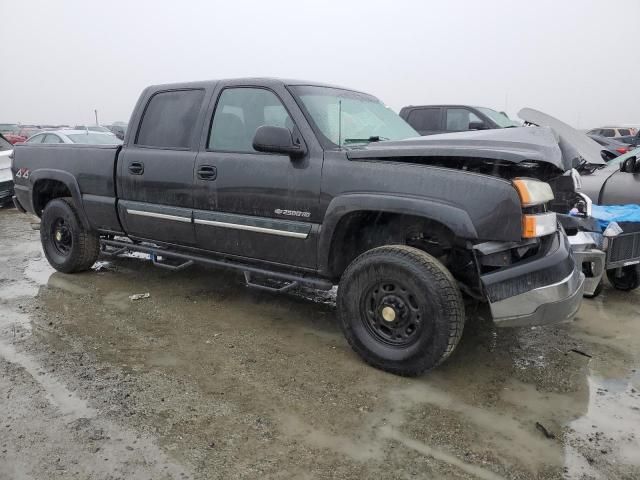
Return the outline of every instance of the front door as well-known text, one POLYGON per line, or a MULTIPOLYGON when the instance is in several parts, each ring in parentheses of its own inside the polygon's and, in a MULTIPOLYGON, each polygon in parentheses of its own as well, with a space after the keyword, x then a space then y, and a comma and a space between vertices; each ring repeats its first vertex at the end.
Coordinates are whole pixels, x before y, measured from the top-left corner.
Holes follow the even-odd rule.
POLYGON ((118 163, 117 183, 119 200, 118 207, 124 230, 133 237, 179 245, 194 246, 195 234, 192 220, 193 198, 192 192, 194 163, 196 158, 198 133, 195 126, 202 124, 198 121, 199 115, 204 114, 205 91, 200 88, 157 92, 149 98, 137 134, 129 136, 127 148, 122 149, 118 163))
POLYGON ((200 248, 231 255, 312 268, 316 266, 316 246, 320 220, 319 201, 322 161, 322 153, 314 150, 303 158, 293 159, 286 155, 260 153, 253 149, 252 142, 256 129, 263 125, 281 126, 290 129, 295 139, 305 141, 280 97, 289 93, 281 90, 280 96, 270 89, 247 86, 225 86, 219 93, 205 146, 196 159, 194 185, 194 220, 197 244, 200 248))

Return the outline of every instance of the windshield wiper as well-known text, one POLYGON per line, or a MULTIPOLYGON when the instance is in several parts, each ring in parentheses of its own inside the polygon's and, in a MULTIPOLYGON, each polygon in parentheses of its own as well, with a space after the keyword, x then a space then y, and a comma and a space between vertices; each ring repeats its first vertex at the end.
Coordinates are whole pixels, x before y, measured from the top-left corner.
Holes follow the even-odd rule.
POLYGON ((382 136, 371 136, 367 138, 345 138, 343 142, 345 143, 343 144, 360 143, 369 143, 383 141, 388 140, 390 139, 382 136))

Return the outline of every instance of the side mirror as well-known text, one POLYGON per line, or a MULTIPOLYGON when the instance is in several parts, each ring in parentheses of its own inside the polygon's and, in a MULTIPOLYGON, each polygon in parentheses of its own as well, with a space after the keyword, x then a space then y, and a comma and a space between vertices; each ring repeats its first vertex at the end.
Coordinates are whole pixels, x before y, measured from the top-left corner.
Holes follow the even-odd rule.
POLYGON ((293 158, 298 158, 306 155, 306 148, 302 145, 294 142, 292 135, 289 129, 282 127, 264 125, 257 129, 253 139, 253 148, 257 151, 267 153, 271 153, 286 154, 293 158))
POLYGON ((632 156, 623 161, 620 167, 620 171, 626 173, 637 173, 636 157, 632 156))
POLYGON ((484 122, 480 121, 481 122, 473 121, 475 122, 470 122, 468 126, 469 130, 482 130, 487 129, 486 125, 484 122))

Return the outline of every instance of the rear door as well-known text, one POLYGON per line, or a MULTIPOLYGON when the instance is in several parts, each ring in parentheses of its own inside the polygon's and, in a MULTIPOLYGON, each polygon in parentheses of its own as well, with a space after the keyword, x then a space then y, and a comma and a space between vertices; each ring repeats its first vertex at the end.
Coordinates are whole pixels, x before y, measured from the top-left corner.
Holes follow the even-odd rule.
POLYGON ((425 108, 417 108, 412 110, 408 113, 406 121, 416 130, 422 135, 426 135, 442 133, 444 129, 442 118, 442 108, 438 107, 427 107, 425 108))
POLYGON ((200 248, 225 254, 311 268, 316 267, 316 245, 320 222, 319 201, 323 153, 308 133, 310 129, 285 87, 271 89, 260 86, 226 84, 215 93, 216 100, 206 120, 209 127, 201 152, 196 160, 194 184, 194 217, 197 243, 200 248), (293 159, 287 155, 262 153, 253 150, 252 141, 256 130, 263 124, 288 128, 295 139, 307 145, 309 153, 303 158, 293 159), (302 135, 306 128, 306 140, 302 135))
POLYGON ((199 135, 198 125, 202 125, 201 117, 204 113, 205 90, 187 88, 153 92, 137 109, 144 108, 137 132, 128 138, 127 146, 122 149, 118 161, 117 182, 119 202, 118 209, 125 230, 130 236, 179 245, 192 245, 196 242, 192 219, 193 199, 192 191, 193 173, 199 135))

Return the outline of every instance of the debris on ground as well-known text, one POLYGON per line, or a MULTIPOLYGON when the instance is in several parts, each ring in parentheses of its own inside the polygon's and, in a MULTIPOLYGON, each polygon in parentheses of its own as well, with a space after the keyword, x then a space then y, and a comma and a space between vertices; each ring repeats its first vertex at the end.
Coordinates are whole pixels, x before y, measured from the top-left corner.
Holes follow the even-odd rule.
POLYGON ((135 294, 129 296, 129 299, 133 301, 139 300, 141 299, 145 299, 150 297, 150 293, 148 292, 145 293, 135 294))
POLYGON ((93 270, 97 272, 112 270, 113 268, 110 262, 106 261, 98 261, 90 268, 93 270))
POLYGON ((554 439, 556 435, 551 432, 543 425, 539 422, 536 422, 535 427, 544 434, 546 438, 550 439, 554 439))
POLYGON ((569 351, 586 357, 588 358, 592 358, 592 355, 589 354, 577 349, 570 349, 569 351))

